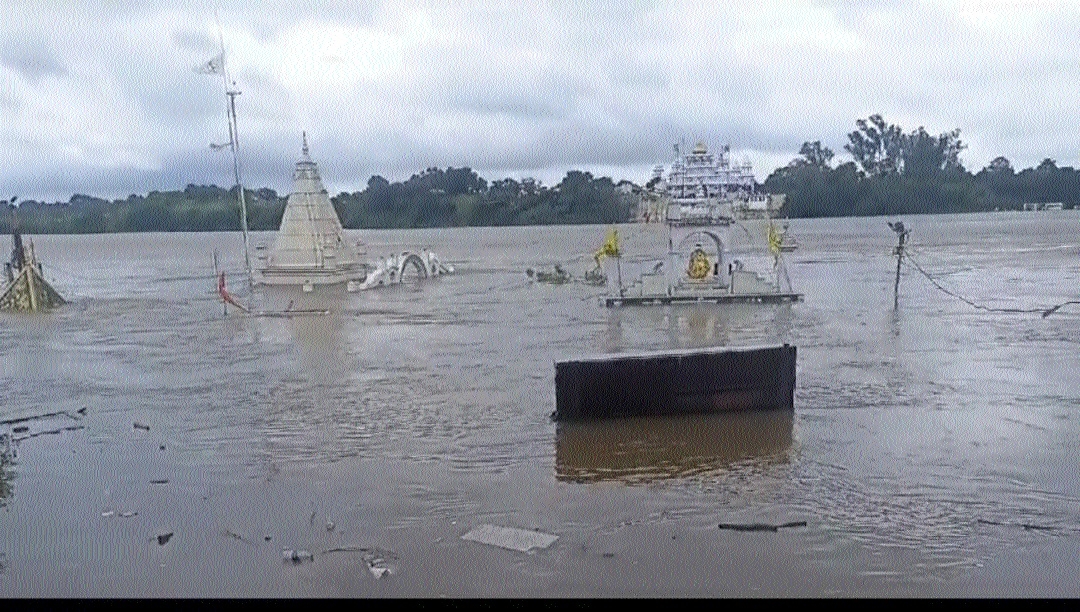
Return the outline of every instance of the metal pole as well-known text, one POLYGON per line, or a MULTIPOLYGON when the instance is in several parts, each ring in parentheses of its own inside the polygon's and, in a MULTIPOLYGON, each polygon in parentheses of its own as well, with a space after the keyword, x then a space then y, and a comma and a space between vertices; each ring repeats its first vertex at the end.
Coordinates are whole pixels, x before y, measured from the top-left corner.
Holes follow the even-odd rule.
POLYGON ((235 182, 238 189, 238 197, 241 210, 241 217, 244 246, 245 265, 248 277, 249 303, 253 292, 253 276, 249 251, 249 239, 246 202, 243 185, 241 181, 238 157, 238 131, 236 123, 235 98, 241 92, 233 90, 227 92, 229 100, 230 137, 233 160, 235 182))
POLYGON ((901 272, 901 266, 905 242, 908 231, 902 231, 898 233, 898 247, 896 248, 897 260, 897 264, 894 288, 894 310, 898 310, 898 289, 901 272))
POLYGON ((615 258, 616 258, 617 276, 619 287, 619 291, 620 297, 624 296, 624 289, 621 276, 621 249, 619 246, 617 228, 614 232, 614 241, 616 249, 615 258))
POLYGON ((619 292, 621 298, 624 294, 624 289, 621 277, 621 255, 616 256, 617 276, 619 287, 619 292))
POLYGON ((230 146, 233 157, 234 175, 241 211, 241 218, 244 246, 245 265, 248 277, 249 299, 249 311, 253 297, 253 274, 250 260, 246 200, 240 174, 238 155, 238 131, 235 107, 235 97, 241 93, 234 89, 235 83, 230 83, 228 73, 222 31, 217 13, 215 10, 215 18, 217 22, 219 34, 219 43, 221 51, 221 73, 228 101, 227 113, 229 122, 230 146))

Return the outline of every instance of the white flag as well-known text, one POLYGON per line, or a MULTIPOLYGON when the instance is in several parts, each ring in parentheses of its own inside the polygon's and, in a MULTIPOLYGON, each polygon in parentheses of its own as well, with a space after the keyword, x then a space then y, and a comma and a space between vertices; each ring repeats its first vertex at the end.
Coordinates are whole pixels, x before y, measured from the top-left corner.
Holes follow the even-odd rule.
POLYGON ((220 54, 194 69, 197 73, 210 75, 215 74, 219 74, 223 72, 224 54, 220 54))

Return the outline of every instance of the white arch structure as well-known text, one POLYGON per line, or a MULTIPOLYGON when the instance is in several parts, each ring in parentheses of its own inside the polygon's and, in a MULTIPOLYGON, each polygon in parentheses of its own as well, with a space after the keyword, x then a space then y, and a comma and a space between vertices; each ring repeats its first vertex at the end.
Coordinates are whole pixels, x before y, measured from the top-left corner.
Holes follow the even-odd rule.
POLYGON ((443 263, 436 254, 425 249, 420 252, 404 251, 385 258, 377 262, 374 268, 357 288, 362 290, 397 283, 401 283, 406 272, 410 267, 416 270, 421 280, 451 273, 455 270, 452 265, 443 263))

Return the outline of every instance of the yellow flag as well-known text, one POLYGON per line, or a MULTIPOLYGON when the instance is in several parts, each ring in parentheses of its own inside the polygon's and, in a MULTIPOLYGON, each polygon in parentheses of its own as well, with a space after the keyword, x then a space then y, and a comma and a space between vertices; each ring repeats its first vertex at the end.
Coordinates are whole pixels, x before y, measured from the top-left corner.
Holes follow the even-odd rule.
POLYGON ((620 255, 618 235, 616 228, 611 228, 608 233, 603 245, 595 254, 595 258, 598 260, 604 257, 617 257, 620 255))
POLYGON ((779 255, 781 248, 782 236, 776 228, 774 224, 770 221, 767 232, 768 248, 775 255, 779 255))

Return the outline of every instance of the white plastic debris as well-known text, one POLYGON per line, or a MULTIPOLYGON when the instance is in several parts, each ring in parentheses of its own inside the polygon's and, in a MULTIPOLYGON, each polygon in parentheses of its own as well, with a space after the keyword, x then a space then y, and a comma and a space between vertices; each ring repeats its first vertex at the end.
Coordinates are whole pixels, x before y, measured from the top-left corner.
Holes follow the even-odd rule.
POLYGON ((300 564, 306 561, 313 561, 314 558, 311 552, 304 550, 285 549, 283 552, 283 560, 290 561, 295 564, 300 564))
POLYGON ((380 579, 387 574, 393 575, 396 571, 396 563, 397 555, 391 552, 376 548, 363 551, 362 556, 364 562, 369 570, 376 579, 380 579))
POLYGON ((121 512, 113 510, 102 511, 101 516, 104 517, 113 517, 113 516, 125 518, 129 518, 138 515, 138 512, 130 511, 125 511, 121 512))
POLYGON ((535 531, 489 525, 485 524, 478 527, 463 535, 462 539, 522 552, 527 552, 534 548, 546 548, 557 540, 558 536, 535 531))

